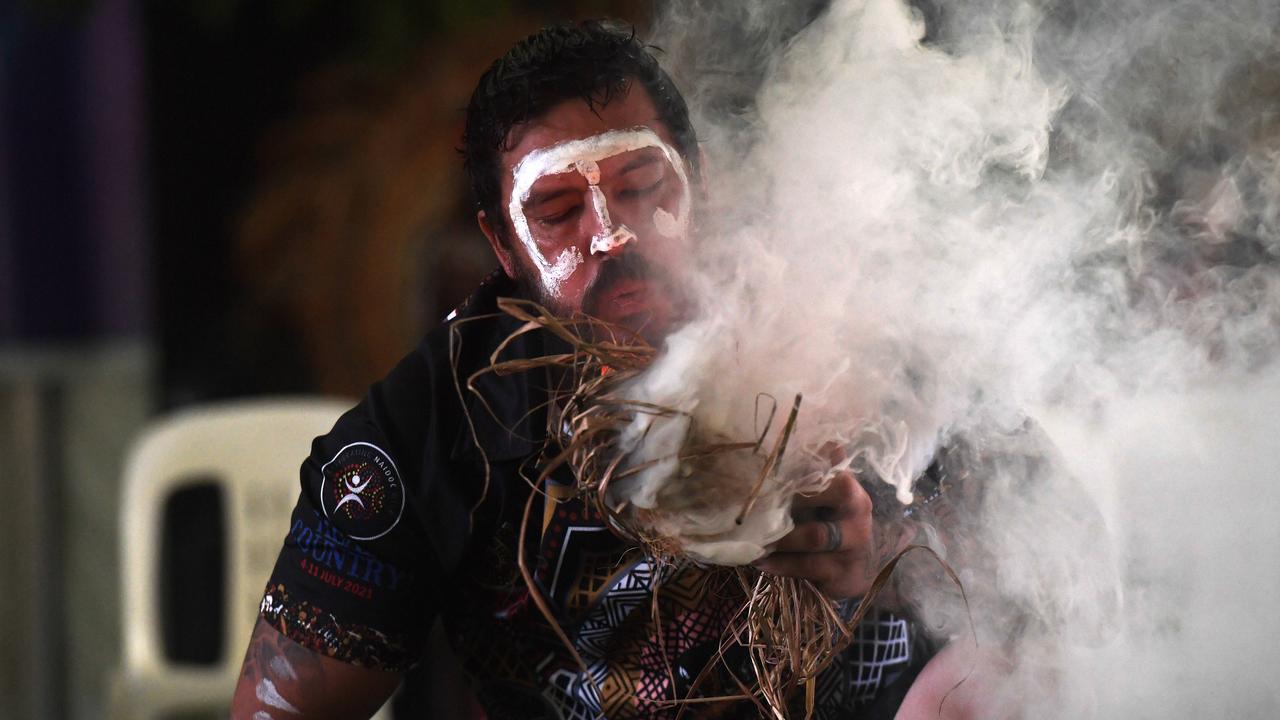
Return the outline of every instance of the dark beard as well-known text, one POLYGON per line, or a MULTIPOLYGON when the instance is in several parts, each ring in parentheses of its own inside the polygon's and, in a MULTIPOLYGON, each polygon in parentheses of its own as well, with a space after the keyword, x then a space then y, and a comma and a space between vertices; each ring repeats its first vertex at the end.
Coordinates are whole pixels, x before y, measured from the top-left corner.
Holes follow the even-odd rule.
MULTIPOLYGON (((633 280, 653 283, 653 292, 660 293, 667 303, 677 297, 669 279, 654 271, 652 264, 638 253, 632 252, 604 259, 595 277, 585 290, 580 311, 570 308, 560 299, 552 296, 546 291, 539 278, 528 268, 521 268, 517 282, 524 295, 538 303, 557 317, 566 318, 584 315, 600 319, 599 311, 608 294, 618 283, 633 280)), ((624 318, 614 318, 603 326, 592 323, 579 326, 578 331, 586 334, 586 339, 598 341, 607 339, 627 342, 626 337, 640 340, 652 346, 659 346, 669 327, 653 325, 651 311, 624 318)))
POLYGON ((567 317, 572 315, 572 311, 565 307, 559 299, 549 295, 537 274, 529 268, 521 265, 517 271, 516 283, 521 295, 533 301, 558 317, 567 317))
POLYGON ((597 315, 602 296, 618 282, 626 280, 652 280, 656 278, 649 263, 639 253, 627 252, 620 256, 608 258, 601 266, 599 272, 584 293, 583 304, 583 312, 588 315, 597 315))
MULTIPOLYGON (((602 264, 598 273, 584 293, 581 314, 595 315, 603 296, 615 283, 625 280, 641 280, 654 278, 651 264, 637 253, 629 252, 617 257, 607 259, 602 264)), ((540 278, 532 269, 521 265, 518 271, 517 284, 523 294, 560 317, 568 317, 574 314, 575 310, 564 305, 562 301, 548 293, 540 278)))

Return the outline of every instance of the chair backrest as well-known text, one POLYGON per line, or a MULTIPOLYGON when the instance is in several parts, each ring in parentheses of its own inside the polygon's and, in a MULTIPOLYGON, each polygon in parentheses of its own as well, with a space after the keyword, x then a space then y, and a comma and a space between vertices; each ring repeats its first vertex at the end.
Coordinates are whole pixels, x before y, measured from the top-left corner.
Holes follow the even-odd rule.
POLYGON ((228 707, 250 631, 254 625, 262 592, 288 528, 289 517, 299 490, 298 472, 314 438, 327 432, 351 401, 297 398, 231 402, 181 411, 152 424, 136 441, 126 464, 121 509, 123 664, 112 687, 112 717, 147 718, 176 712, 223 711, 228 707), (162 517, 167 500, 184 487, 213 481, 220 490, 225 514, 225 616, 222 658, 214 665, 176 664, 165 658, 160 610, 162 517))

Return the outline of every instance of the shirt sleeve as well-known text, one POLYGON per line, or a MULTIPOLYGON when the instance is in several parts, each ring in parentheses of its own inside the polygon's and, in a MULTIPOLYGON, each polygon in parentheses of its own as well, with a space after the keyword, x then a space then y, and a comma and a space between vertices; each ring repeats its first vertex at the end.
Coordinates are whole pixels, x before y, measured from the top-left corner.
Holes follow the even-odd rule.
POLYGON ((415 662, 420 655, 439 604, 430 591, 440 566, 425 534, 417 496, 429 478, 422 478, 424 438, 431 436, 430 370, 420 352, 402 361, 388 377, 373 386, 363 401, 339 419, 330 433, 315 440, 301 468, 301 491, 283 546, 261 602, 260 616, 290 639, 321 654, 364 667, 401 671, 415 662))

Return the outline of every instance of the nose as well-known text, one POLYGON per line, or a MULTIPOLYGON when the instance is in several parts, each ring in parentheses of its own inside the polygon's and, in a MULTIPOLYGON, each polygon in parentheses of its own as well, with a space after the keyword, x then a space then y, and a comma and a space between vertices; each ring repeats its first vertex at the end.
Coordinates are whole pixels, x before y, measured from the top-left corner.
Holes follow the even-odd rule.
MULTIPOLYGON (((594 226, 590 249, 590 255, 603 254, 612 256, 623 252, 626 245, 635 240, 636 236, 624 223, 614 227, 608 208, 607 201, 601 188, 594 182, 590 182, 589 187, 592 203, 594 226)), ((598 176, 594 177, 588 176, 588 180, 598 180, 598 176)))
POLYGON ((626 246, 637 239, 635 234, 625 225, 620 225, 615 228, 605 228, 603 232, 597 233, 592 239, 590 250, 591 255, 601 254, 615 256, 625 252, 626 246))

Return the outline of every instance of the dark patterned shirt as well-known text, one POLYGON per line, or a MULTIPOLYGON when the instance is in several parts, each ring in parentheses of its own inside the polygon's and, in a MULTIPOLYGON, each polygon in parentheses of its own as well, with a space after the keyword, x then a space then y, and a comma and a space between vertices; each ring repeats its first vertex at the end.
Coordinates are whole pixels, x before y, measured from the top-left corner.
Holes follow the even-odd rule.
MULTIPOLYGON (((451 320, 432 333, 326 435, 317 439, 301 471, 302 491, 287 538, 261 605, 262 616, 285 635, 317 652, 362 666, 402 670, 418 659, 433 621, 439 616, 489 718, 655 718, 676 716, 675 698, 737 695, 732 673, 750 682, 750 664, 730 653, 715 663, 724 628, 742 603, 740 586, 721 570, 689 564, 661 567, 609 531, 596 512, 573 497, 571 478, 555 477, 546 488, 553 501, 535 497, 524 538, 519 535, 546 423, 540 408, 549 379, 528 375, 485 375, 476 381, 487 408, 464 389, 470 374, 488 365, 491 351, 519 325, 496 311, 495 298, 515 293, 508 281, 494 275, 451 320), (570 651, 538 608, 518 567, 521 552, 536 586, 574 648, 570 651)), ((844 718, 917 670, 927 655, 907 619, 887 612, 872 612, 857 630, 857 640, 819 677, 815 717, 844 718)), ((690 705, 690 717, 756 717, 758 708, 748 701, 690 705)), ((532 357, 547 353, 551 340, 531 332, 512 345, 507 357, 532 357)))

